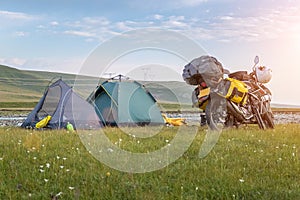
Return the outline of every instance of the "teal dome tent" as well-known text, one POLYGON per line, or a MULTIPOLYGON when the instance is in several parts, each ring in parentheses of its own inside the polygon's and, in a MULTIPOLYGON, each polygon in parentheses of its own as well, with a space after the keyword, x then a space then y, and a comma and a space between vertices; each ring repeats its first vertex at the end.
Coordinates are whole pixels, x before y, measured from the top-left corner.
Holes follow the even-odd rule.
POLYGON ((89 97, 88 101, 93 104, 98 115, 104 126, 123 126, 121 125, 130 126, 159 125, 165 124, 162 117, 161 112, 154 97, 147 91, 143 85, 135 81, 124 79, 123 80, 124 76, 118 74, 118 76, 108 80, 99 85, 93 93, 89 97))

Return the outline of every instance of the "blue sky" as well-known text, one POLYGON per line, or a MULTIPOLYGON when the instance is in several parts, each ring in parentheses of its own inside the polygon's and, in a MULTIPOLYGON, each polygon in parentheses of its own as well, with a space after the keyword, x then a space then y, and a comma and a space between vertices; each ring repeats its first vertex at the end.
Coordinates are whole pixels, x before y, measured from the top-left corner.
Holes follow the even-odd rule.
MULTIPOLYGON (((141 28, 147 28, 152 27, 175 31, 190 38, 203 47, 207 52, 220 60, 224 66, 232 71, 239 70, 250 70, 252 66, 255 55, 260 55, 261 63, 273 69, 273 78, 269 86, 273 90, 275 102, 284 103, 300 104, 300 96, 298 87, 300 70, 300 2, 295 0, 255 0, 251 1, 243 0, 181 0, 177 1, 167 0, 163 1, 155 0, 110 1, 106 0, 64 0, 60 1, 52 0, 0 0, 0 9, 0 63, 21 69, 46 70, 73 73, 77 73, 84 61, 95 48, 104 42, 125 32, 141 28), (285 94, 287 86, 294 94, 285 94)), ((180 68, 177 73, 181 73, 180 68)))

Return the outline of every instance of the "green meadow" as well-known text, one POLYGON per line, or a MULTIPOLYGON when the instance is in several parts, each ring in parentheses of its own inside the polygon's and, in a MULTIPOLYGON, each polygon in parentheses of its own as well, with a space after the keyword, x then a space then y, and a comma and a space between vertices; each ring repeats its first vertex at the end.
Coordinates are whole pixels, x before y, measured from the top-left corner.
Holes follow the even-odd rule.
MULTIPOLYGON (((82 143, 78 133, 70 133, 65 130, 53 131, 39 131, 8 127, 0 128, 0 199, 300 199, 300 125, 292 124, 278 125, 275 130, 261 131, 255 126, 250 126, 239 129, 234 129, 223 131, 218 142, 209 154, 204 158, 199 158, 199 150, 206 134, 206 128, 199 128, 192 143, 186 152, 178 159, 164 168, 155 171, 143 173, 131 173, 119 171, 103 164, 92 156, 82 143)), ((171 143, 178 131, 178 127, 164 127, 159 133, 150 138, 141 138, 123 133, 132 131, 132 128, 119 129, 115 128, 105 128, 103 132, 112 143, 119 147, 128 151, 137 152, 155 151, 171 143)), ((151 127, 147 127, 137 130, 146 133, 151 127)), ((185 126, 182 130, 188 132, 192 127, 185 126)))

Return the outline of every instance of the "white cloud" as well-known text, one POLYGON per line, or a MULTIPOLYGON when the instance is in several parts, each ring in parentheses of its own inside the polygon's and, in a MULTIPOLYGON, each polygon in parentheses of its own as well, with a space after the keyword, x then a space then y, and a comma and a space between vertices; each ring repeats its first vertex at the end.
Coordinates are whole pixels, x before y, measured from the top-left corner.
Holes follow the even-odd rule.
POLYGON ((254 16, 241 17, 235 16, 220 16, 216 22, 211 25, 211 31, 215 31, 217 38, 223 39, 227 39, 236 40, 236 39, 248 41, 262 41, 268 39, 272 39, 280 37, 280 35, 285 34, 292 34, 294 27, 300 24, 300 19, 299 10, 292 9, 288 8, 284 9, 280 10, 269 10, 262 14, 257 14, 254 16))
POLYGON ((107 18, 103 17, 85 17, 84 19, 83 17, 83 22, 87 24, 88 25, 94 25, 103 26, 107 26, 111 23, 110 22, 107 18))
POLYGON ((154 19, 159 20, 163 19, 164 16, 163 15, 155 14, 153 17, 154 19))
POLYGON ((18 68, 19 67, 23 65, 25 62, 26 64, 26 60, 21 58, 0 58, 0 63, 3 65, 14 67, 18 68))
POLYGON ((35 19, 35 17, 31 15, 25 13, 19 12, 13 12, 0 10, 0 18, 4 18, 12 20, 31 20, 35 19))
POLYGON ((56 21, 52 21, 51 23, 50 21, 50 25, 54 26, 58 26, 59 24, 60 23, 56 21))
POLYGON ((23 37, 29 35, 29 33, 28 32, 18 31, 13 34, 18 37, 23 37))
POLYGON ((65 33, 65 34, 78 36, 89 37, 93 37, 96 35, 92 33, 87 31, 78 31, 72 30, 68 30, 63 32, 65 33))
MULTIPOLYGON (((143 19, 135 20, 113 21, 110 20, 105 17, 86 17, 79 20, 65 22, 53 21, 49 23, 54 26, 60 25, 60 32, 64 34, 73 35, 80 37, 84 37, 85 41, 99 41, 101 42, 119 34, 139 28, 155 27, 177 31, 185 34, 193 39, 200 40, 213 40, 225 42, 234 41, 261 41, 278 37, 284 33, 289 33, 293 32, 295 35, 299 33, 300 15, 298 14, 300 10, 295 8, 282 8, 281 10, 269 9, 260 10, 252 15, 244 16, 238 15, 231 12, 223 15, 210 16, 208 14, 206 18, 191 17, 180 15, 175 15, 169 16, 157 14, 151 15, 143 19)), ((200 3, 205 1, 189 1, 189 3, 200 3)))
POLYGON ((180 3, 181 4, 185 6, 195 6, 203 3, 209 1, 207 0, 181 0, 180 3))

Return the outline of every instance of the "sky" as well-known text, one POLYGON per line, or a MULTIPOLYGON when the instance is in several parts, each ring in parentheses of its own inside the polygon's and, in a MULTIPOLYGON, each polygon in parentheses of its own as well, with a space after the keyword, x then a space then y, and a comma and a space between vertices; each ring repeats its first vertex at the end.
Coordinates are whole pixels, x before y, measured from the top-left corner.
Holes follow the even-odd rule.
MULTIPOLYGON (((191 40, 202 48, 203 52, 192 52, 187 59, 178 59, 176 47, 170 47, 173 53, 157 53, 157 49, 148 49, 141 51, 134 51, 130 49, 129 54, 117 55, 118 50, 116 46, 109 51, 117 58, 112 63, 117 67, 105 68, 105 73, 117 73, 121 72, 144 79, 151 80, 157 78, 167 80, 172 77, 182 81, 181 75, 184 64, 194 56, 200 56, 204 52, 217 58, 229 71, 245 70, 250 71, 254 63, 254 58, 257 54, 260 59, 260 64, 271 68, 273 72, 272 80, 267 85, 273 93, 273 102, 300 105, 300 94, 299 89, 300 77, 300 0, 251 0, 156 0, 132 0, 128 1, 92 0, 0 0, 0 64, 6 65, 20 69, 43 70, 71 73, 79 73, 90 56, 98 47, 112 44, 117 45, 118 37, 132 31, 146 28, 156 28, 174 32, 169 37, 179 34, 191 40), (165 70, 158 70, 170 65, 177 65, 169 72, 165 70), (150 64, 155 66, 149 69, 150 64), (151 63, 150 59, 156 60, 151 63)), ((158 43, 164 43, 168 36, 157 38, 158 43)), ((178 44, 178 52, 183 48, 178 44)), ((121 42, 119 48, 123 48, 121 42)), ((104 54, 108 52, 99 51, 104 54)), ((98 60, 102 59, 101 54, 98 60)))

